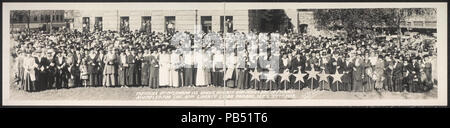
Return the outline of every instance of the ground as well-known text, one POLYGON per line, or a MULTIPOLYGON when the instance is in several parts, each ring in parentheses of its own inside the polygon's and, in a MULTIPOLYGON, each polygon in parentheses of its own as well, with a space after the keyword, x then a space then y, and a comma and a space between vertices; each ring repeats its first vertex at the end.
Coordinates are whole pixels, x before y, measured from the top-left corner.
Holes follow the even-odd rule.
MULTIPOLYGON (((199 96, 212 95, 216 96, 220 95, 224 96, 228 96, 227 99, 274 99, 267 97, 261 97, 261 95, 281 95, 280 99, 428 99, 437 98, 437 90, 436 88, 426 93, 391 92, 342 92, 320 91, 312 91, 308 89, 301 90, 275 91, 256 91, 252 89, 243 90, 231 88, 213 87, 202 87, 190 88, 186 87, 180 88, 165 88, 153 89, 146 87, 115 88, 95 87, 91 88, 77 87, 79 88, 61 89, 55 90, 55 89, 36 92, 27 92, 15 89, 10 89, 10 98, 16 100, 137 100, 138 95, 144 96, 157 95, 161 97, 146 97, 146 100, 163 99, 162 95, 181 96, 187 96, 186 92, 199 96), (247 95, 241 96, 244 94, 254 94, 252 95, 247 95), (199 94, 200 91, 206 94, 199 94), (256 96, 255 93, 261 94, 256 96), (204 92, 211 92, 207 94, 204 92)), ((178 97, 177 99, 183 100, 184 99, 222 99, 226 97, 206 97, 200 98, 178 97)))

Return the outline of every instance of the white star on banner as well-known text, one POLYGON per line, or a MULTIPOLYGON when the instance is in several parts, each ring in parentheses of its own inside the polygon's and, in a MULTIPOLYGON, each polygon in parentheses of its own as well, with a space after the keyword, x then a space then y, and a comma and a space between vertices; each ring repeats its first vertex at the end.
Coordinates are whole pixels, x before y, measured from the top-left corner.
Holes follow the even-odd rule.
POLYGON ((268 82, 272 81, 275 82, 275 79, 277 75, 274 71, 268 71, 270 72, 266 74, 268 82))
POLYGON ((324 69, 319 75, 318 73, 319 79, 319 81, 326 81, 328 76, 329 76, 329 74, 325 74, 325 73, 324 69))
POLYGON ((301 71, 301 67, 297 68, 299 69, 298 73, 292 75, 295 76, 296 79, 295 82, 302 81, 300 82, 304 82, 303 77, 307 75, 308 74, 303 74, 301 71))
POLYGON ((260 81, 260 78, 259 78, 261 74, 262 73, 258 72, 255 68, 255 70, 251 72, 250 71, 251 77, 252 75, 251 80, 255 80, 260 81))
POLYGON ((289 77, 289 76, 292 74, 288 72, 290 71, 286 70, 281 74, 278 75, 281 76, 281 82, 286 81, 290 82, 289 77))
POLYGON ((340 74, 336 69, 336 73, 331 75, 333 77, 334 81, 333 84, 334 82, 338 82, 342 83, 341 78, 344 74, 340 74))
POLYGON ((314 66, 311 70, 312 71, 305 71, 309 74, 307 79, 312 79, 310 78, 314 79, 317 79, 316 76, 318 73, 318 72, 314 70, 314 66))

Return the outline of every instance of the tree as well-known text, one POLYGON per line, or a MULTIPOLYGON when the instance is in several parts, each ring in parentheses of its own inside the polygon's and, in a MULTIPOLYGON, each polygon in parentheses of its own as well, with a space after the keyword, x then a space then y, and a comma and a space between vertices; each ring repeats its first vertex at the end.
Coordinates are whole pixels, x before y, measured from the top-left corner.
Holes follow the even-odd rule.
POLYGON ((347 37, 351 38, 363 35, 374 35, 373 31, 375 27, 391 27, 396 28, 398 34, 400 38, 401 34, 401 24, 407 17, 415 15, 436 15, 436 9, 432 8, 375 8, 373 9, 318 9, 312 10, 314 13, 314 19, 317 25, 320 26, 320 29, 331 30, 337 30, 342 29, 349 33, 347 37))

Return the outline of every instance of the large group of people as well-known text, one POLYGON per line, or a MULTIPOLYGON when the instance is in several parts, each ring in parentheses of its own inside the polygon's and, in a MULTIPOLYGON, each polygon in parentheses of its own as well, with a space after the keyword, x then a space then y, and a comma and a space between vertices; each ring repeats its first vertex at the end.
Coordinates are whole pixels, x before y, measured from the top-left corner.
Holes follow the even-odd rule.
POLYGON ((270 90, 309 89, 319 90, 367 92, 371 91, 414 92, 425 92, 433 88, 436 78, 432 73, 435 69, 436 51, 436 39, 424 39, 425 36, 420 35, 409 38, 378 39, 367 36, 363 36, 353 39, 338 37, 326 37, 295 33, 280 34, 276 33, 243 33, 234 31, 230 33, 195 33, 184 32, 164 33, 132 31, 124 32, 107 31, 83 32, 62 30, 49 34, 36 31, 29 31, 13 34, 15 43, 13 56, 15 65, 15 85, 19 89, 31 92, 52 89, 83 87, 119 87, 123 88, 134 87, 148 87, 152 88, 169 87, 226 87, 242 89, 270 90))

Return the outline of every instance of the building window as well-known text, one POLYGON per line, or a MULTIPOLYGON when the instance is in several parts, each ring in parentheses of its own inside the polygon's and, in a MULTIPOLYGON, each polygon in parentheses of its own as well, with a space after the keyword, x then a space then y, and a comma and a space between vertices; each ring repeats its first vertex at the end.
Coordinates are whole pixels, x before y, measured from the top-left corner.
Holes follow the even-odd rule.
POLYGON ((151 16, 142 16, 141 23, 141 32, 146 32, 150 33, 151 31, 151 16))
POLYGON ((44 20, 44 15, 40 15, 40 19, 42 23, 44 20))
POLYGON ((82 22, 83 32, 87 32, 91 29, 89 29, 90 24, 90 20, 89 17, 85 17, 81 18, 84 20, 82 22))
POLYGON ((96 17, 95 19, 95 23, 94 27, 95 31, 102 31, 103 24, 102 21, 102 17, 96 17))
POLYGON ((176 29, 175 24, 176 26, 175 22, 176 18, 175 20, 175 16, 166 16, 165 19, 165 32, 168 34, 174 34, 176 29))
POLYGON ((122 16, 124 17, 120 17, 120 31, 122 32, 126 32, 130 31, 129 24, 129 17, 127 16, 122 16))
POLYGON ((201 16, 201 27, 203 32, 207 33, 211 32, 212 28, 212 16, 201 16))
POLYGON ((34 20, 32 20, 36 22, 38 20, 37 16, 34 16, 34 20))
POLYGON ((220 31, 224 32, 229 33, 233 32, 233 16, 221 16, 220 19, 220 31))

